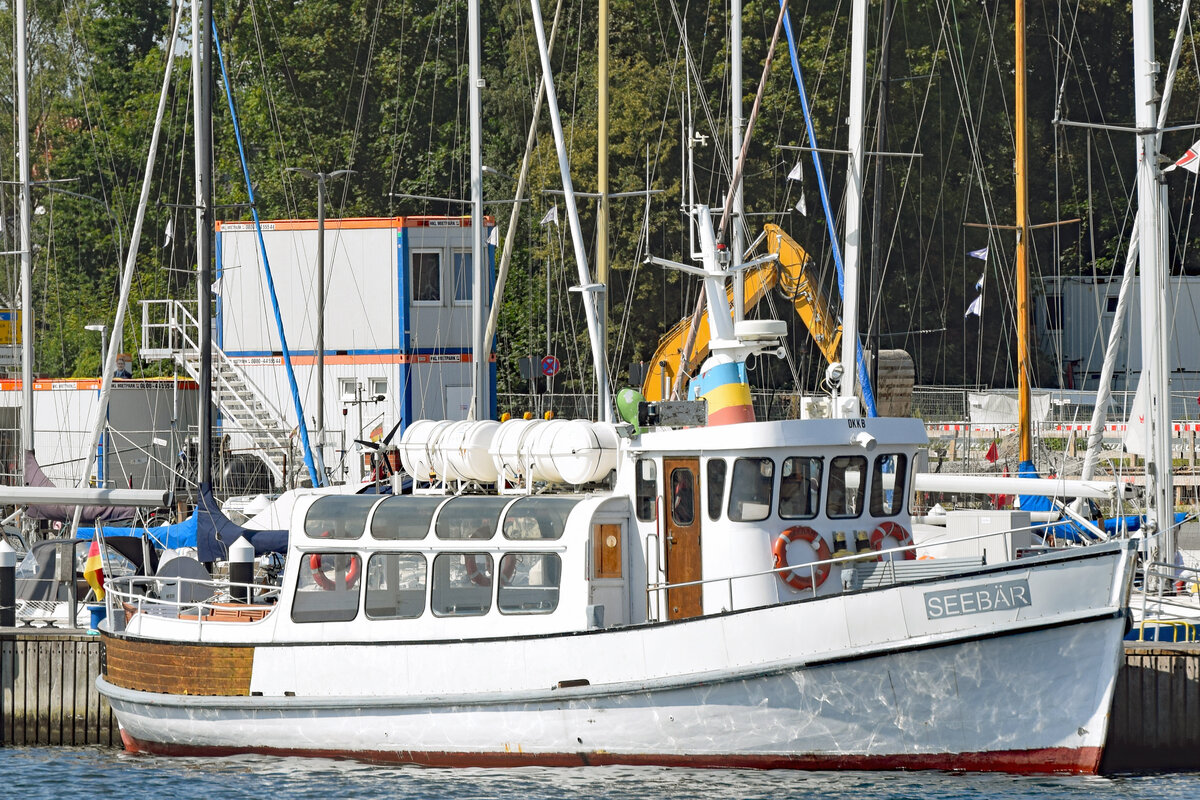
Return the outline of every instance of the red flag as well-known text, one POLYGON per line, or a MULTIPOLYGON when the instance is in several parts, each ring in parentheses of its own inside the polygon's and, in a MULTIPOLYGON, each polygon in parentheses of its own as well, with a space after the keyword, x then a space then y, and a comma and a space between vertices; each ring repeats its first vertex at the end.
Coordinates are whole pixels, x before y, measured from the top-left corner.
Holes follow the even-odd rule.
POLYGON ((993 440, 984 457, 989 463, 995 463, 998 459, 998 450, 996 442, 993 440))

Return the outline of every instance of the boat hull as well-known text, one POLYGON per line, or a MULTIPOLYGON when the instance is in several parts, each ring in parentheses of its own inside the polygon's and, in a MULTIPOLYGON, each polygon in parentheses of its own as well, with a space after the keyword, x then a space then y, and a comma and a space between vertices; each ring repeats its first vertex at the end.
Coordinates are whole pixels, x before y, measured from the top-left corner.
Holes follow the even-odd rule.
MULTIPOLYGON (((102 680, 101 688, 118 716, 127 750, 166 755, 256 753, 335 757, 441 766, 485 766, 647 764, 670 766, 828 769, 939 769, 1094 773, 1098 768, 1104 744, 1125 616, 1111 613, 1018 631, 995 632, 761 672, 695 682, 647 681, 641 688, 568 687, 554 690, 551 697, 510 702, 478 696, 475 700, 375 696, 299 697, 189 697, 124 689, 102 680)), ((753 611, 741 621, 753 624, 753 611)))

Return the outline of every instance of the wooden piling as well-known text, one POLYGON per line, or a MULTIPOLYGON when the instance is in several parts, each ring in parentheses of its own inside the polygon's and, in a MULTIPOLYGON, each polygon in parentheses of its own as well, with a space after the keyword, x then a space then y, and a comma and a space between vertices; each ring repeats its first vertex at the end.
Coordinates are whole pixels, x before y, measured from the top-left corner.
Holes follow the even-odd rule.
POLYGON ((120 740, 116 721, 106 700, 100 696, 95 684, 100 672, 101 644, 99 637, 77 630, 60 630, 44 628, 0 628, 0 745, 16 746, 29 745, 120 745, 120 740))
POLYGON ((1127 642, 1125 652, 1125 663, 1118 676, 1110 720, 1110 729, 1102 769, 1105 773, 1156 770, 1200 770, 1200 681, 1200 643, 1127 642))

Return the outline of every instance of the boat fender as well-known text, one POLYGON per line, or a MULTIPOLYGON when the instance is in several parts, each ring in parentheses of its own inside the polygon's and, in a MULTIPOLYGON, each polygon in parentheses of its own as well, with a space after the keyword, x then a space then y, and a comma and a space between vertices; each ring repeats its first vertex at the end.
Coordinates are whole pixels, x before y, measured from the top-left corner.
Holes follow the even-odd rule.
MULTIPOLYGON (((897 543, 896 547, 905 547, 913 544, 911 533, 903 526, 893 521, 884 521, 870 534, 870 542, 872 549, 878 551, 882 550, 885 538, 892 537, 897 543)), ((903 560, 916 560, 917 556, 914 548, 903 551, 903 560)))
MULTIPOLYGON (((772 548, 774 568, 789 566, 787 555, 788 546, 793 542, 802 540, 808 542, 815 551, 818 561, 827 562, 831 557, 829 546, 815 530, 806 526, 793 526, 783 531, 776 540, 772 548)), ((795 571, 776 573, 783 582, 797 590, 804 590, 818 587, 824 583, 831 571, 831 565, 823 562, 813 570, 800 574, 795 571), (815 572, 815 587, 812 579, 815 572)))
MULTIPOLYGON (((491 577, 486 570, 480 568, 477 555, 464 555, 463 559, 468 578, 477 585, 484 586, 490 585, 491 577)), ((501 556, 501 574, 505 582, 511 581, 516 569, 516 558, 506 559, 501 556)))

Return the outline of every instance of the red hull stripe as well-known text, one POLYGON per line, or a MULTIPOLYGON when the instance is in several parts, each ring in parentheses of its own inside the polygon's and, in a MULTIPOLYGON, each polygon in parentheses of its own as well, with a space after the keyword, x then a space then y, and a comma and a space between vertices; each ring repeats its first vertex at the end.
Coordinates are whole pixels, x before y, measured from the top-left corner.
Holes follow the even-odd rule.
POLYGON ((385 751, 353 751, 330 749, 292 749, 249 746, 245 747, 193 746, 175 743, 140 742, 121 730, 122 739, 128 752, 170 756, 200 756, 217 757, 251 753, 287 757, 308 757, 350 759, 368 762, 413 764, 431 767, 487 767, 502 768, 536 766, 564 767, 621 765, 678 767, 825 770, 927 770, 1003 772, 1025 774, 1065 773, 1094 774, 1098 771, 1102 751, 1099 747, 1042 749, 948 754, 844 755, 772 755, 768 754, 712 755, 622 754, 605 752, 539 753, 506 752, 500 753, 385 751))

